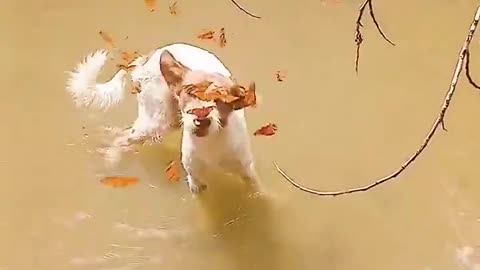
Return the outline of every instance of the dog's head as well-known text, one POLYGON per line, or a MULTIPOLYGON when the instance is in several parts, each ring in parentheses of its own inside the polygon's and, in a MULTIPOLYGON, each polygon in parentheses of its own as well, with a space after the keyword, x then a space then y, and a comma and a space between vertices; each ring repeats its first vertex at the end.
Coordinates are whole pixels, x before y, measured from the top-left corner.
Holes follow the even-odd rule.
POLYGON ((166 50, 161 53, 160 60, 160 70, 170 90, 173 91, 178 101, 182 116, 183 127, 186 132, 190 132, 199 137, 216 134, 224 127, 228 124, 228 118, 234 110, 231 105, 221 102, 207 101, 203 101, 194 96, 189 93, 188 89, 196 85, 209 84, 206 92, 219 88, 225 89, 233 95, 239 95, 243 88, 237 84, 233 78, 222 75, 218 73, 210 73, 197 70, 193 70, 185 66, 174 58, 174 56, 166 50))

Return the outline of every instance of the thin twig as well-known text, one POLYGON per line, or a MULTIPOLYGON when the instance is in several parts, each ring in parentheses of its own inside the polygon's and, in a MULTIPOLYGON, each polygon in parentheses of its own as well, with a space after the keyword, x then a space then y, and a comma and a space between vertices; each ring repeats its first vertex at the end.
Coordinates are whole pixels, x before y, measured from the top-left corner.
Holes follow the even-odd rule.
POLYGON ((368 3, 370 15, 377 29, 383 38, 389 43, 393 46, 395 46, 395 44, 387 38, 383 31, 381 29, 378 22, 377 22, 373 9, 372 0, 369 0, 368 3))
POLYGON ((377 29, 381 35, 387 42, 393 46, 396 46, 393 42, 389 40, 381 29, 377 20, 376 19, 375 14, 373 8, 372 0, 365 0, 365 1, 361 6, 359 10, 359 14, 357 18, 356 25, 355 38, 356 48, 355 72, 358 73, 358 68, 360 53, 360 48, 361 44, 363 41, 363 36, 360 30, 360 28, 364 26, 361 22, 363 15, 364 11, 368 4, 370 16, 372 19, 377 29))
POLYGON ((466 65, 465 63, 466 76, 470 84, 476 88, 476 89, 480 89, 480 86, 477 85, 472 78, 470 74, 470 67, 469 69, 470 63, 470 53, 469 49, 467 49, 466 54, 466 65))
POLYGON ((356 53, 355 70, 357 74, 358 72, 358 66, 360 54, 360 48, 361 44, 363 41, 363 36, 359 28, 364 26, 361 22, 365 8, 370 0, 366 0, 362 5, 359 10, 359 14, 356 22, 355 41, 357 46, 356 47, 356 53))
POLYGON ((447 132, 448 132, 448 129, 447 131, 446 126, 444 122, 444 119, 442 119, 441 124, 442 129, 447 132))
POLYGON ((322 191, 306 187, 298 183, 294 180, 281 169, 276 162, 273 162, 278 172, 289 182, 294 186, 302 191, 321 196, 334 196, 346 194, 366 191, 399 176, 422 152, 426 148, 439 126, 443 123, 446 112, 450 104, 451 99, 455 92, 457 83, 465 61, 465 59, 468 54, 468 48, 480 19, 480 6, 478 7, 466 38, 459 54, 456 67, 453 75, 449 89, 445 97, 439 114, 435 120, 433 125, 420 146, 413 155, 394 172, 368 185, 350 189, 338 191, 322 191))
POLYGON ((254 18, 260 19, 262 17, 253 14, 241 6, 234 0, 230 0, 236 7, 248 15, 254 18))

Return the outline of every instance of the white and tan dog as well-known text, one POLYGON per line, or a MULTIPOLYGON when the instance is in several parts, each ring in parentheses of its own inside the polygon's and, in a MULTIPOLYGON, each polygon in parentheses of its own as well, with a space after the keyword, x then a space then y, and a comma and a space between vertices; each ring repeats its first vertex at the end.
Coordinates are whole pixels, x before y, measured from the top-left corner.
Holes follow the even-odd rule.
MULTIPOLYGON (((257 175, 251 150, 249 135, 245 118, 244 109, 234 110, 224 104, 216 102, 205 102, 185 93, 184 89, 190 85, 205 82, 213 82, 211 87, 220 87, 237 91, 238 85, 227 68, 215 55, 208 51, 192 45, 181 43, 176 43, 165 46, 154 51, 148 56, 140 56, 129 65, 136 65, 130 77, 140 90, 137 95, 138 107, 138 116, 131 128, 123 131, 113 142, 112 146, 124 148, 147 141, 160 141, 167 133, 183 125, 182 144, 182 163, 187 175, 187 182, 191 193, 199 193, 207 187, 198 177, 199 173, 206 167, 225 170, 238 174, 251 186, 257 188, 257 175), (190 111, 197 108, 211 108, 210 114, 200 119, 190 111)), ((108 53, 103 50, 98 50, 79 63, 68 79, 67 88, 78 106, 99 108, 105 110, 122 101, 125 94, 127 71, 120 69, 109 82, 97 83, 97 77, 106 62, 108 53)))

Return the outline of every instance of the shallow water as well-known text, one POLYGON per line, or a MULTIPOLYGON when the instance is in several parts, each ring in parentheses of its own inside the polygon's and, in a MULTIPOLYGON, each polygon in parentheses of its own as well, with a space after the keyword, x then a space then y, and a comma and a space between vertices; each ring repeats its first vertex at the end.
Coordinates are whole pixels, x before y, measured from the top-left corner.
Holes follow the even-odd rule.
MULTIPOLYGON (((478 269, 480 262, 480 190, 478 158, 480 147, 480 126, 476 120, 480 112, 480 95, 462 77, 446 118, 447 132, 439 132, 422 156, 398 178, 369 192, 332 198, 312 196, 294 189, 273 169, 273 159, 299 181, 313 187, 331 190, 366 184, 394 170, 417 149, 439 111, 443 97, 448 88, 457 57, 475 10, 475 1, 374 1, 377 18, 386 34, 397 46, 391 46, 382 40, 365 13, 359 75, 354 72, 354 26, 360 1, 339 0, 267 1, 242 1, 242 5, 263 18, 259 20, 244 15, 228 1, 178 1, 179 14, 174 17, 168 11, 169 1, 160 1, 159 11, 150 14, 141 1, 61 1, 57 0, 25 1, 1 0, 0 5, 0 54, 4 60, 0 74, 2 82, 0 116, 5 129, 0 135, 2 183, 0 190, 0 270, 53 269, 380 269, 478 269), (202 46, 217 54, 239 80, 256 82, 262 102, 257 108, 248 110, 248 123, 251 130, 273 121, 280 127, 275 137, 251 137, 262 182, 270 196, 266 199, 250 198, 237 178, 216 177, 203 198, 193 199, 184 183, 168 183, 163 170, 171 159, 178 156, 179 133, 175 134, 163 145, 141 147, 139 153, 128 155, 117 170, 105 167, 95 149, 102 142, 101 126, 127 126, 136 116, 135 99, 131 95, 123 105, 105 114, 76 109, 65 90, 66 73, 86 54, 105 45, 97 34, 100 29, 111 33, 122 48, 139 50, 144 53, 168 43, 180 41, 202 46), (125 174, 141 178, 139 185, 123 189, 108 188, 99 182, 101 176, 125 174), (211 42, 197 40, 196 35, 204 29, 218 29, 225 26, 228 43, 224 49, 211 42), (277 69, 288 72, 284 82, 276 82, 274 74, 277 69)), ((474 78, 480 78, 479 36, 478 32, 472 43, 472 69, 474 78)), ((107 79, 113 70, 112 63, 102 76, 107 79)))

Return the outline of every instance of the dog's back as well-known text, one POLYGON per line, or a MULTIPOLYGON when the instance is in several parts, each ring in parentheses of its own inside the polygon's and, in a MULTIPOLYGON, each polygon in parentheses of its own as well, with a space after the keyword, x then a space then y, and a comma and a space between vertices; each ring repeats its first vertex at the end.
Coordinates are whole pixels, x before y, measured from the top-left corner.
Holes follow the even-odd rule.
POLYGON ((193 70, 199 70, 210 73, 218 73, 227 77, 232 76, 230 72, 222 62, 212 53, 202 48, 192 45, 184 43, 173 43, 157 49, 150 55, 144 64, 132 72, 132 80, 143 78, 147 76, 152 76, 152 74, 156 74, 161 75, 159 68, 160 55, 167 50, 180 62, 187 67, 193 70), (149 74, 145 74, 146 71, 149 74))

